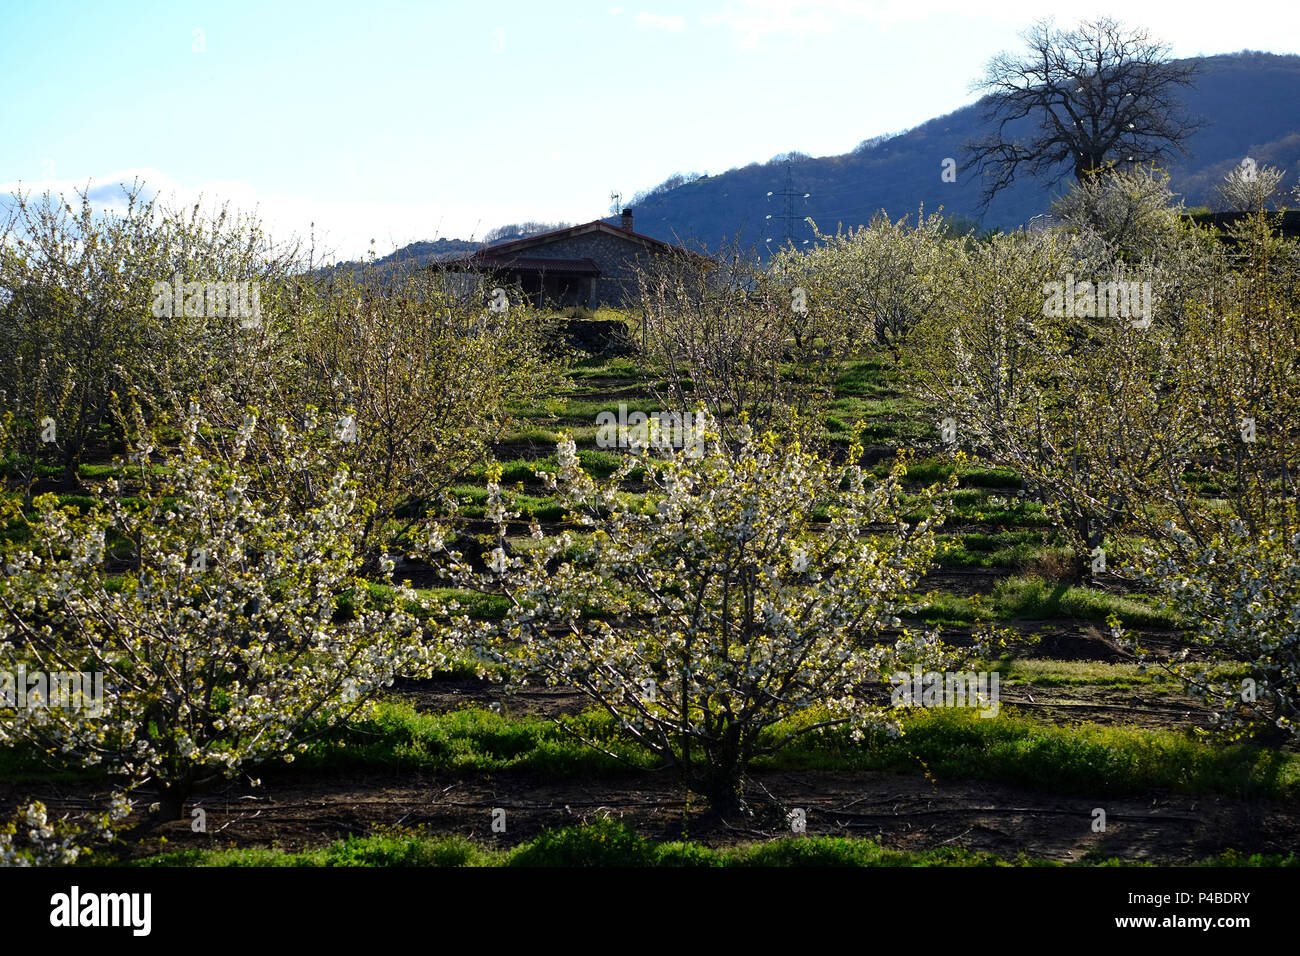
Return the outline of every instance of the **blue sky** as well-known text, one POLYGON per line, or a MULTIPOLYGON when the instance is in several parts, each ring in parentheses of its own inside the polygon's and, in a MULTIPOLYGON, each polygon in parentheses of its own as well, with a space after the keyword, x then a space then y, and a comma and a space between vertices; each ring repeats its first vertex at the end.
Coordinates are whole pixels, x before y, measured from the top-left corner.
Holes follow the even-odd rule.
POLYGON ((793 149, 817 156, 845 152, 867 137, 901 130, 974 101, 970 86, 993 54, 1022 46, 1017 34, 1045 14, 1068 26, 1080 16, 1111 13, 1127 24, 1147 26, 1181 57, 1251 49, 1300 53, 1300 6, 1291 1, 1234 5, 1130 2, 1108 7, 1022 0, 704 0, 700 2, 381 2, 64 3, 0 2, 0 192, 106 186, 137 177, 181 202, 224 200, 259 213, 277 236, 316 234, 320 246, 346 258, 364 254, 372 239, 379 255, 415 239, 470 238, 505 222, 529 220, 587 221, 607 214, 612 190, 628 196, 679 171, 720 172, 793 149))

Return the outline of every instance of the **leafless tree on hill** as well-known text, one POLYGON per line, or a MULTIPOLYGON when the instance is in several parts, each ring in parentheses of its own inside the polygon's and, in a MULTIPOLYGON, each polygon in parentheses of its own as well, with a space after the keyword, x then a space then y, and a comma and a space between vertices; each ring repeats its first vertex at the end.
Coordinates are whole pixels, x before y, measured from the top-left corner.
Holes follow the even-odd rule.
POLYGON ((1169 47, 1151 37, 1146 29, 1129 29, 1110 17, 1082 22, 1070 30, 1057 30, 1050 19, 1041 20, 1023 35, 1029 49, 1022 55, 1003 53, 994 58, 972 89, 986 93, 986 118, 997 124, 994 133, 967 146, 968 153, 986 180, 982 193, 983 209, 1024 170, 1036 177, 1048 175, 1055 184, 1071 172, 1081 185, 1092 174, 1115 165, 1125 168, 1187 153, 1186 140, 1204 124, 1181 114, 1175 93, 1193 82, 1196 65, 1169 60, 1169 47), (1038 128, 1027 141, 1010 137, 1019 122, 1037 119, 1038 128))

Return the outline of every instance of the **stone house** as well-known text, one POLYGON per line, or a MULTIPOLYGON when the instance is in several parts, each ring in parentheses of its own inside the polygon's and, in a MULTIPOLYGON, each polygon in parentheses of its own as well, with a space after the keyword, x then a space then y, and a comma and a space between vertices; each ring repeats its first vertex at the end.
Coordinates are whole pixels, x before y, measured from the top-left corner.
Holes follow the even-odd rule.
POLYGON ((480 273, 503 285, 519 287, 536 304, 546 302, 554 306, 583 306, 594 309, 603 304, 619 307, 634 304, 637 296, 636 267, 650 262, 653 257, 669 254, 695 255, 686 249, 634 232, 632 210, 624 209, 618 226, 599 220, 484 248, 468 256, 442 261, 438 266, 449 271, 480 273))

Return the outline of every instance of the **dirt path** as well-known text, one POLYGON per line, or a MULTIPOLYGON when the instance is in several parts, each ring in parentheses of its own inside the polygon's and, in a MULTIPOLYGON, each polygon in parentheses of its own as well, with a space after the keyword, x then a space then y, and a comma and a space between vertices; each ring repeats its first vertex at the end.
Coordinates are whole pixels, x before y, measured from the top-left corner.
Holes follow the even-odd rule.
POLYGON ((719 820, 687 807, 685 799, 669 776, 649 773, 624 778, 555 781, 532 774, 453 774, 353 775, 279 780, 257 790, 235 784, 201 799, 207 815, 208 834, 192 833, 188 819, 169 825, 138 848, 139 855, 183 848, 276 845, 287 850, 318 846, 351 834, 374 834, 392 827, 425 827, 438 834, 459 834, 481 842, 511 845, 532 838, 545 828, 575 824, 600 816, 618 817, 647 837, 662 841, 689 838, 715 845, 791 836, 782 812, 797 807, 805 810, 808 834, 870 837, 891 848, 917 850, 945 846, 1070 862, 1089 854, 1169 864, 1190 862, 1231 848, 1246 852, 1285 853, 1300 847, 1300 808, 1267 802, 1159 793, 1127 798, 1067 798, 1014 787, 883 773, 772 772, 753 775, 751 790, 758 797, 764 789, 778 802, 752 819, 719 820), (507 832, 491 833, 492 808, 505 809, 507 832), (1094 810, 1105 810, 1105 832, 1093 831, 1094 810))
MULTIPOLYGON (((1000 704, 1025 715, 1063 725, 1085 722, 1100 724, 1169 729, 1208 725, 1208 712, 1195 700, 1173 693, 1158 694, 1144 688, 1081 686, 1034 686, 1017 684, 1000 687, 1000 704)), ((419 711, 444 712, 470 706, 503 708, 511 716, 554 716, 578 714, 591 705, 587 697, 573 688, 534 686, 521 688, 507 699, 500 686, 472 678, 402 681, 392 688, 398 698, 412 704, 419 711)), ((888 704, 889 691, 882 687, 876 692, 881 704, 888 704)))

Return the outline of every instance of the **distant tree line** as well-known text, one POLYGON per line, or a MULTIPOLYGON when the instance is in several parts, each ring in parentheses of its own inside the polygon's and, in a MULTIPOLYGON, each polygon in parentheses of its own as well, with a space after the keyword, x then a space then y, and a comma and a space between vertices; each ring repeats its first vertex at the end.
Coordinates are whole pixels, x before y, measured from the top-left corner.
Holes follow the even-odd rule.
MULTIPOLYGON (((667 193, 679 187, 710 177, 707 172, 678 172, 671 175, 658 185, 636 192, 627 206, 634 207, 653 197, 667 193)), ((809 154, 793 151, 775 155, 765 165, 774 165, 779 163, 804 161, 812 158, 809 154)), ((616 215, 621 211, 611 204, 610 215, 616 215)), ((729 172, 734 171, 740 167, 733 167, 729 172)), ((752 163, 748 166, 758 166, 758 163, 752 163)))
POLYGON ((567 222, 550 222, 528 221, 520 223, 512 223, 500 226, 488 231, 484 236, 484 241, 490 244, 500 242, 509 241, 569 227, 575 224, 567 222))
POLYGON ((654 196, 659 195, 703 178, 707 178, 707 173, 690 172, 684 173, 678 172, 671 175, 657 186, 636 192, 633 196, 630 205, 633 207, 654 196))

